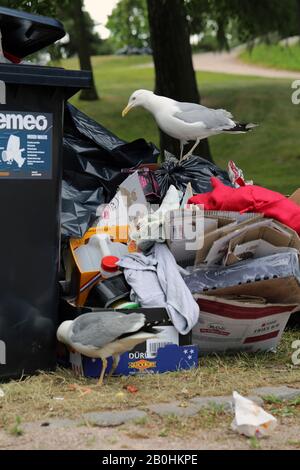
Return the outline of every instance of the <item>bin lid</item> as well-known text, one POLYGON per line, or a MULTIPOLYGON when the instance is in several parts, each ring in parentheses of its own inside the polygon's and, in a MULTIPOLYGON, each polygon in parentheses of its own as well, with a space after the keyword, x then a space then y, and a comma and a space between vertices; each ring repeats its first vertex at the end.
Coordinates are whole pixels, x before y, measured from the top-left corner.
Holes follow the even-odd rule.
POLYGON ((7 84, 43 86, 50 87, 60 87, 64 88, 65 99, 69 98, 78 91, 83 88, 89 88, 91 85, 91 71, 71 70, 66 70, 62 68, 32 65, 0 64, 1 69, 0 78, 7 84), (22 70, 20 72, 20 66, 22 70))
POLYGON ((65 36, 65 31, 62 23, 54 19, 9 8, 0 7, 0 28, 2 35, 2 44, 4 52, 17 58, 21 59, 51 44, 65 36))

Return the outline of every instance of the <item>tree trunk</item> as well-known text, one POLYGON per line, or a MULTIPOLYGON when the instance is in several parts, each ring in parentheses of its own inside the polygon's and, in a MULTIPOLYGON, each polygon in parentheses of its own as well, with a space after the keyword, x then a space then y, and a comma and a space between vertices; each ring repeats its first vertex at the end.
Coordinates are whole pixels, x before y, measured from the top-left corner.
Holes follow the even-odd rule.
MULTIPOLYGON (((192 54, 188 24, 185 11, 184 0, 147 0, 150 32, 156 76, 155 92, 160 95, 166 96, 179 101, 199 103, 200 99, 194 70, 192 60, 192 54)), ((179 155, 179 142, 161 132, 161 142, 162 156, 165 149, 176 155, 179 155)), ((200 142, 195 152, 211 161, 212 160, 207 139, 200 142)), ((188 145, 184 150, 188 151, 188 145)))
POLYGON ((87 39, 85 22, 84 15, 82 10, 83 6, 82 0, 72 0, 73 11, 74 19, 74 25, 76 29, 77 33, 78 41, 77 45, 78 47, 78 53, 80 65, 81 70, 86 70, 91 71, 92 75, 92 83, 90 89, 82 90, 79 99, 83 100, 87 100, 91 101, 99 99, 98 96, 94 80, 93 72, 92 68, 90 51, 89 44, 87 39))
POLYGON ((227 53, 230 49, 226 34, 226 29, 225 24, 222 18, 220 16, 217 21, 217 38, 218 46, 220 51, 227 51, 227 53))

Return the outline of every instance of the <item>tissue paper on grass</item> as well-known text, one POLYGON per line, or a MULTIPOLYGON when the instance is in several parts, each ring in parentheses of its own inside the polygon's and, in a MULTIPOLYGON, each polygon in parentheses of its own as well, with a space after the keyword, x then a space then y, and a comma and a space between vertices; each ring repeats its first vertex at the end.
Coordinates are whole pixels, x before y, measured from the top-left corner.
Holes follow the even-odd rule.
POLYGON ((262 409, 262 408, 252 401, 242 396, 235 391, 233 393, 233 397, 235 409, 235 417, 231 425, 232 430, 248 437, 258 437, 256 438, 267 436, 274 430, 277 424, 277 419, 262 409))

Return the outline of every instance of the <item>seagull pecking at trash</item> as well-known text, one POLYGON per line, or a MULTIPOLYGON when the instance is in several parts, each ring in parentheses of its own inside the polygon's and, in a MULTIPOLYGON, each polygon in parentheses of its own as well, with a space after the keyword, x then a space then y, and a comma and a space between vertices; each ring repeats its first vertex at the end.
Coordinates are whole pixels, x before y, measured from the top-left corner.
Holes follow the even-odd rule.
POLYGON ((154 117, 159 128, 168 135, 180 141, 180 161, 189 157, 193 152, 201 140, 218 134, 227 133, 235 134, 247 132, 258 126, 252 123, 244 124, 234 121, 232 114, 224 109, 211 109, 198 104, 192 103, 179 102, 166 97, 157 95, 148 90, 137 90, 130 97, 127 105, 122 112, 123 118, 132 109, 139 106, 144 108, 150 112, 154 117), (183 156, 184 147, 190 140, 196 143, 187 154, 183 156))
POLYGON ((93 312, 80 315, 75 320, 65 321, 60 325, 57 331, 57 339, 79 353, 91 358, 100 358, 102 361, 102 368, 98 384, 102 385, 104 376, 107 366, 107 358, 113 356, 113 363, 110 375, 116 370, 120 359, 120 354, 131 350, 137 345, 155 337, 160 331, 160 329, 154 328, 152 323, 147 323, 145 315, 138 313, 125 314, 120 312, 93 312))

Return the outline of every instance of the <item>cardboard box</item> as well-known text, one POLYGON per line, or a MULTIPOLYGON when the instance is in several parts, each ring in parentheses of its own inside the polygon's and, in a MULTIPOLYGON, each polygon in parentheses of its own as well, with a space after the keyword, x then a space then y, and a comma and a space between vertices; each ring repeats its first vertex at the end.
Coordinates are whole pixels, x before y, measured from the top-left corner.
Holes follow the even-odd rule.
POLYGON ((216 242, 223 237, 236 231, 263 218, 261 214, 247 214, 247 217, 242 217, 239 213, 216 211, 217 212, 208 211, 204 214, 210 218, 215 217, 218 222, 218 229, 208 233, 205 237, 203 247, 197 251, 195 260, 195 264, 198 265, 202 263, 206 260, 207 256, 213 245, 216 242))
POLYGON ((262 257, 284 251, 290 251, 286 248, 293 248, 300 252, 300 240, 298 234, 290 229, 286 230, 283 226, 275 221, 272 221, 271 225, 261 226, 250 226, 247 231, 243 231, 235 236, 229 241, 227 253, 224 260, 224 265, 230 265, 247 258, 252 257, 250 258, 262 257))
MULTIPOLYGON (((164 308, 141 308, 137 310, 117 310, 125 313, 138 312, 145 314, 147 320, 157 323, 156 326, 162 330, 157 337, 139 345, 133 350, 125 353, 121 356, 119 364, 113 376, 161 373, 189 369, 198 366, 198 347, 192 344, 192 334, 186 335, 180 335, 170 321, 167 313, 164 308)), ((88 377, 99 377, 102 369, 102 360, 88 358, 77 353, 70 353, 70 360, 72 368, 76 374, 82 375, 88 377)), ((112 359, 109 358, 106 376, 109 372, 112 365, 112 359)), ((104 309, 107 311, 111 311, 113 316, 115 310, 111 309, 104 309)))
POLYGON ((237 296, 230 299, 214 296, 198 295, 194 296, 198 303, 201 311, 199 321, 193 330, 193 342, 199 346, 199 354, 239 352, 256 353, 262 351, 266 351, 275 350, 281 338, 283 332, 291 314, 295 312, 299 309, 299 303, 290 304, 274 303, 264 303, 258 298, 246 299, 242 302, 242 297, 238 298, 237 296))
POLYGON ((262 297, 271 303, 282 303, 284 298, 284 303, 292 304, 296 303, 300 305, 300 285, 296 278, 292 276, 284 278, 269 279, 251 282, 244 284, 219 289, 215 289, 204 293, 208 295, 223 296, 249 296, 262 297))

